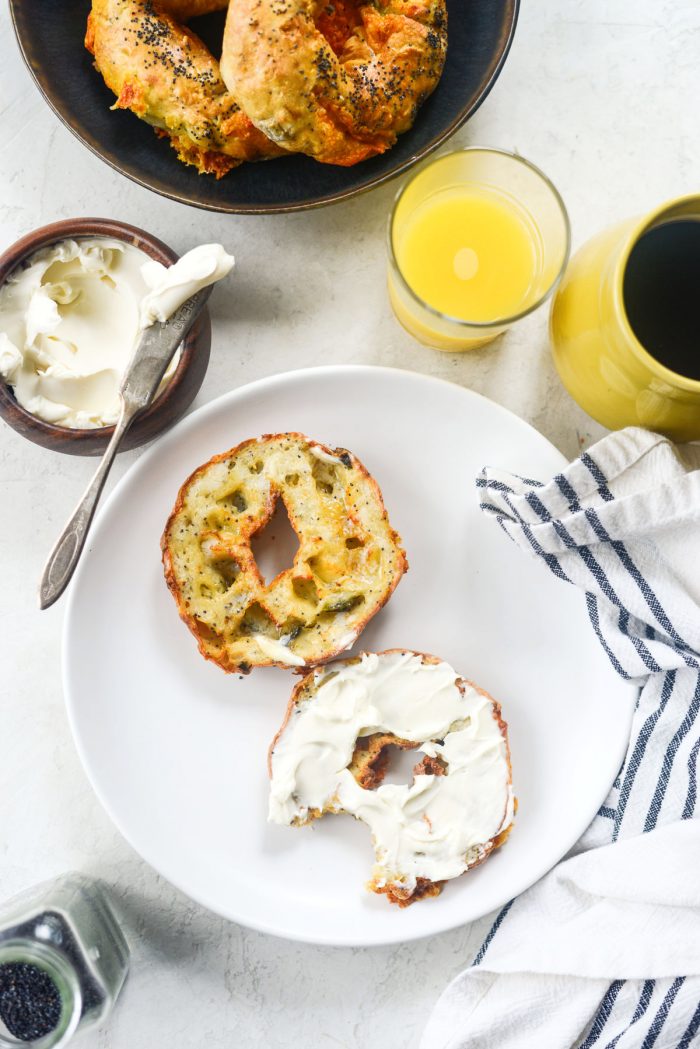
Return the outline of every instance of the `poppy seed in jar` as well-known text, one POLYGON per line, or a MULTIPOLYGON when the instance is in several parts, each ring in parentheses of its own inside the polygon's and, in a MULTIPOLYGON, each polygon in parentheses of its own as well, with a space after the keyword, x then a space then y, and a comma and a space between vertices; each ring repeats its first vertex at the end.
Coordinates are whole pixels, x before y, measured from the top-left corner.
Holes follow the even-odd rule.
POLYGON ((10 1035, 22 1042, 30 1042, 44 1037, 56 1028, 61 1016, 61 997, 56 985, 48 973, 34 964, 19 962, 0 964, 0 1018, 10 1035))

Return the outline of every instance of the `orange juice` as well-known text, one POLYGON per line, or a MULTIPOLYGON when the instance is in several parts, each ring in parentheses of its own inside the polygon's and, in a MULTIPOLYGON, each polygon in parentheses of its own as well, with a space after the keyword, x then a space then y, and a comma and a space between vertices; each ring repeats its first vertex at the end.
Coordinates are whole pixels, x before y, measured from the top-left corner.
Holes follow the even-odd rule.
POLYGON ((398 320, 417 340, 444 350, 463 350, 486 343, 507 329, 514 320, 536 308, 547 297, 563 272, 569 249, 569 226, 565 208, 557 191, 540 170, 521 157, 498 150, 471 148, 444 155, 421 168, 403 187, 396 200, 390 222, 388 287, 391 303, 398 320))
POLYGON ((429 197, 418 206, 395 236, 395 252, 400 271, 412 291, 435 311, 460 320, 484 323, 514 316, 527 307, 539 267, 538 232, 526 212, 514 201, 485 187, 471 185, 447 188, 429 197))

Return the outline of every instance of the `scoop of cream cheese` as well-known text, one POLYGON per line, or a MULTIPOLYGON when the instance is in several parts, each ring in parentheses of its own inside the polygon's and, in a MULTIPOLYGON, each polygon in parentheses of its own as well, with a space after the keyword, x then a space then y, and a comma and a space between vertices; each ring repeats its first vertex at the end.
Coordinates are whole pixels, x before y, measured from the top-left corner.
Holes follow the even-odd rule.
MULTIPOLYGON (((0 288, 0 376, 11 385, 19 405, 47 422, 73 428, 91 428, 115 424, 120 410, 119 388, 144 328, 157 321, 167 320, 183 302, 202 288, 228 275, 235 261, 219 244, 203 245, 187 253, 170 268, 155 262, 134 246, 118 240, 97 237, 63 241, 38 252, 0 288)), ((167 383, 177 366, 179 356, 175 356, 162 382, 167 383)))
POLYGON ((484 856, 484 846, 512 823, 514 807, 507 746, 492 700, 461 680, 447 663, 425 663, 414 653, 363 654, 359 662, 335 664, 316 672, 315 696, 298 703, 275 743, 271 758, 270 820, 281 824, 302 823, 317 811, 344 811, 369 825, 377 857, 372 881, 377 888, 389 884, 413 890, 419 877, 437 882, 458 876, 484 856), (419 774, 407 785, 383 784, 374 790, 362 789, 348 769, 358 738, 381 732, 421 744, 417 751, 438 759, 446 768, 446 775, 419 774))

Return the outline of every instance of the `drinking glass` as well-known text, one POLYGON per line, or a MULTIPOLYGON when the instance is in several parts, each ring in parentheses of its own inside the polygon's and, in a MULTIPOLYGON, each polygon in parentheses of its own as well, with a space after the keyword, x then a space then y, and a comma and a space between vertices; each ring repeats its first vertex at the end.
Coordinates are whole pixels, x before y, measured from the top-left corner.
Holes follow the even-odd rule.
POLYGON ((465 350, 487 343, 542 304, 552 291, 566 267, 570 246, 570 226, 565 206, 553 183, 534 165, 519 155, 495 149, 469 148, 440 156, 422 167, 399 191, 390 217, 388 233, 388 283, 390 300, 398 321, 419 341, 442 350, 465 350), (407 236, 422 210, 446 202, 455 208, 455 229, 459 229, 459 250, 448 249, 455 258, 440 257, 441 246, 428 244, 419 261, 427 267, 446 264, 464 284, 466 296, 468 283, 483 262, 477 246, 488 249, 493 305, 492 315, 476 317, 447 315, 417 291, 408 275, 407 236), (499 279, 507 292, 510 263, 508 243, 498 243, 499 230, 495 228, 491 237, 489 224, 493 216, 504 214, 520 227, 530 245, 526 288, 516 308, 498 306, 499 279), (460 223, 460 202, 465 196, 478 201, 471 214, 479 223, 460 223), (481 216, 478 203, 484 201, 481 216))

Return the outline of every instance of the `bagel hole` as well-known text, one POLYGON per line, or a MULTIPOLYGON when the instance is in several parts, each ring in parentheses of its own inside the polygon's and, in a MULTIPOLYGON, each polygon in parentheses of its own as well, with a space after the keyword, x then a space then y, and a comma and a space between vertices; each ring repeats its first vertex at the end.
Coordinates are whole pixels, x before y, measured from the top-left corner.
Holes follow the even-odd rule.
POLYGON ((279 628, 267 611, 259 602, 253 602, 246 611, 240 624, 240 632, 246 635, 261 634, 274 639, 278 639, 280 634, 279 628))
POLYGON ((283 499, 278 499, 273 513, 266 525, 252 538, 251 547, 259 572, 266 583, 274 579, 281 573, 292 568, 300 544, 298 537, 292 525, 283 499))
POLYGON ((410 785, 413 780, 413 770, 415 763, 415 756, 413 752, 420 744, 397 739, 389 734, 381 733, 358 739, 350 766, 350 770, 358 783, 363 789, 374 790, 383 784, 410 785))
POLYGON ((230 558, 221 558, 211 562, 211 566, 213 570, 220 578, 224 590, 228 590, 233 584, 240 573, 240 567, 236 561, 230 558))
POLYGON ((217 500, 219 504, 237 513, 241 513, 246 511, 248 504, 240 488, 228 493, 217 500))
POLYGON ((263 464, 262 460, 257 460, 249 467, 249 471, 254 474, 260 474, 263 468, 263 464))
POLYGON ((288 486, 293 487, 297 486, 299 481, 299 473, 293 473, 285 476, 285 482, 288 486))
POLYGON ((329 561, 324 555, 314 555, 306 561, 306 563, 314 575, 324 583, 333 583, 341 572, 333 561, 329 561))
POLYGON ((383 781, 385 784, 404 785, 412 785, 415 775, 416 764, 414 752, 418 745, 412 748, 401 748, 395 745, 390 745, 384 749, 388 751, 387 768, 383 781))
POLYGON ((312 474, 317 490, 322 493, 328 495, 332 495, 334 491, 334 487, 338 480, 335 465, 316 459, 312 467, 312 474))
POLYGON ((319 594, 317 586, 312 579, 308 579, 298 577, 293 579, 292 586, 295 596, 301 600, 317 606, 319 600, 319 594))
POLYGON ((356 549, 364 547, 365 541, 357 537, 351 537, 345 540, 345 544, 346 548, 350 550, 356 549))

